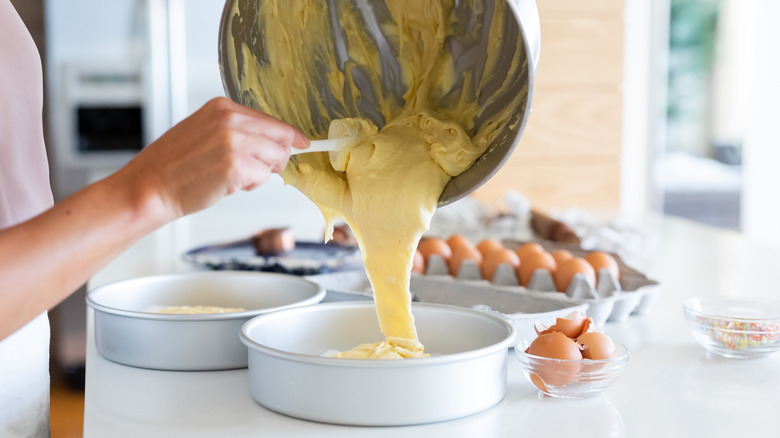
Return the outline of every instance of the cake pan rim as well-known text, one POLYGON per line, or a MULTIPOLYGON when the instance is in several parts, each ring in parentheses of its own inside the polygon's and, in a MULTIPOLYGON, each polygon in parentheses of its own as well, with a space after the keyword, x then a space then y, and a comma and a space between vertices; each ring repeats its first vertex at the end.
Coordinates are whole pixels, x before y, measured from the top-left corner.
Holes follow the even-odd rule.
POLYGON ((512 324, 504 318, 479 310, 443 304, 412 303, 412 310, 417 309, 447 310, 474 315, 485 318, 497 323, 507 329, 506 335, 501 341, 472 350, 457 353, 437 355, 424 358, 415 358, 399 360, 380 360, 337 358, 311 355, 286 351, 264 345, 254 340, 248 335, 248 331, 265 319, 282 318, 293 312, 315 311, 322 308, 375 307, 374 303, 357 302, 351 303, 321 303, 314 306, 297 307, 257 316, 243 324, 240 331, 241 342, 250 350, 278 358, 303 363, 342 367, 354 367, 361 368, 365 367, 386 368, 411 367, 424 367, 481 358, 501 350, 507 350, 513 346, 513 341, 516 336, 516 330, 512 324))
POLYGON ((326 293, 325 288, 315 282, 302 278, 286 274, 242 271, 205 271, 201 272, 164 274, 138 277, 116 281, 102 285, 88 292, 86 299, 87 305, 95 310, 108 314, 138 319, 169 321, 186 321, 203 322, 219 320, 231 320, 252 318, 263 314, 300 306, 304 307, 321 302, 326 293), (111 288, 130 282, 155 282, 170 279, 193 277, 202 277, 236 276, 278 278, 313 286, 318 291, 310 297, 279 306, 248 310, 237 312, 202 314, 172 314, 148 312, 124 309, 106 305, 96 301, 101 295, 110 293, 111 288))

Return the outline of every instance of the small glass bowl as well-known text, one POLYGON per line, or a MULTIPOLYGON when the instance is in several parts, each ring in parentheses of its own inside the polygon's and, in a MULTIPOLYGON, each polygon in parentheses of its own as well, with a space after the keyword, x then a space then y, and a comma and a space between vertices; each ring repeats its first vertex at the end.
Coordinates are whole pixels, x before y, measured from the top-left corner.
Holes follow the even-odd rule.
POLYGON ((759 298, 719 297, 688 298, 683 304, 683 314, 696 340, 710 352, 728 358, 748 359, 770 355, 780 350, 780 301, 776 300, 759 298))
POLYGON ((515 347, 515 353, 529 381, 547 395, 560 398, 584 398, 596 395, 606 390, 622 373, 628 361, 629 356, 628 349, 623 345, 615 342, 616 354, 614 358, 598 360, 567 360, 553 359, 532 355, 525 352, 531 342, 527 340, 522 342, 515 347))

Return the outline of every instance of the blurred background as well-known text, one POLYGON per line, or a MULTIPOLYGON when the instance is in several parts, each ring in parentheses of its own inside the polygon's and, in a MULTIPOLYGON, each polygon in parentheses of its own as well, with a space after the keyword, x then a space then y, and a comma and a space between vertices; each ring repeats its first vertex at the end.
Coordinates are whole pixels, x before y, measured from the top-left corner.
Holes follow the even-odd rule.
MULTIPOLYGON (((543 44, 531 118, 519 146, 503 170, 470 198, 497 212, 508 209, 507 201, 521 196, 536 209, 564 219, 579 213, 639 222, 646 217, 664 213, 740 233, 770 245, 780 245, 778 199, 780 154, 776 132, 780 113, 780 55, 780 28, 774 21, 780 14, 780 2, 763 0, 539 0, 543 44)), ((223 94, 217 61, 217 35, 223 0, 12 0, 36 41, 44 63, 46 96, 45 117, 53 189, 57 200, 121 167, 138 151, 211 98, 223 94)), ((321 239, 323 222, 320 214, 306 198, 275 179, 255 192, 232 195, 209 210, 169 225, 148 239, 149 260, 126 262, 115 278, 181 270, 180 254, 206 239, 232 240, 269 226, 290 226, 301 239, 321 239)), ((53 311, 53 359, 77 387, 84 354, 84 290, 53 311)))

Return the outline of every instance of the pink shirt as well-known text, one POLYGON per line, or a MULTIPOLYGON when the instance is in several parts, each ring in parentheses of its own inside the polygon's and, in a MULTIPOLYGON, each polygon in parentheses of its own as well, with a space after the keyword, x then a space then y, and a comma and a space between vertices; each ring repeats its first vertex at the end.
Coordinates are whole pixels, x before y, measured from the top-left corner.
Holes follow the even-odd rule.
MULTIPOLYGON (((42 116, 43 91, 42 70, 39 55, 33 41, 9 0, 0 0, 0 229, 9 227, 37 215, 51 206, 53 202, 48 175, 48 165, 44 146, 42 116)), ((49 346, 50 334, 47 316, 45 312, 16 332, 0 341, 0 437, 48 437, 49 433, 49 346)))
POLYGON ((49 180, 48 166, 44 144, 42 115, 43 95, 43 85, 41 64, 37 49, 33 41, 9 0, 0 0, 0 86, 0 228, 4 228, 31 218, 51 206, 53 201, 49 180))

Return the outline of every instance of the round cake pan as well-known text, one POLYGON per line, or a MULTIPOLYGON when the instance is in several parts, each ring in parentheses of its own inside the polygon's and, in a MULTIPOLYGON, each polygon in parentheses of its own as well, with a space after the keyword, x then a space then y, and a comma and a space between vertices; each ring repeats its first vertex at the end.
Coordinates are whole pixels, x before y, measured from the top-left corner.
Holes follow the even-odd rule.
POLYGON ((87 295, 87 304, 95 310, 94 321, 96 348, 100 355, 107 359, 121 364, 151 369, 185 371, 234 369, 247 367, 247 350, 240 341, 239 334, 242 324, 261 314, 287 308, 317 303, 323 299, 326 291, 321 286, 298 277, 280 274, 252 272, 214 271, 144 277, 109 284, 95 289, 87 295), (200 305, 246 309, 239 312, 189 315, 153 313, 163 306, 192 306, 200 305))
POLYGON ((369 303, 329 303, 262 315, 247 322, 241 329, 241 339, 249 350, 250 395, 261 405, 276 412, 303 419, 336 424, 374 426, 412 425, 455 419, 482 411, 496 404, 504 397, 507 381, 507 352, 515 335, 513 326, 502 318, 481 311, 444 305, 413 304, 413 313, 420 340, 431 357, 417 359, 387 360, 340 359, 332 357, 332 352, 348 350, 362 343, 382 341, 384 337, 380 330, 374 305, 369 303))

